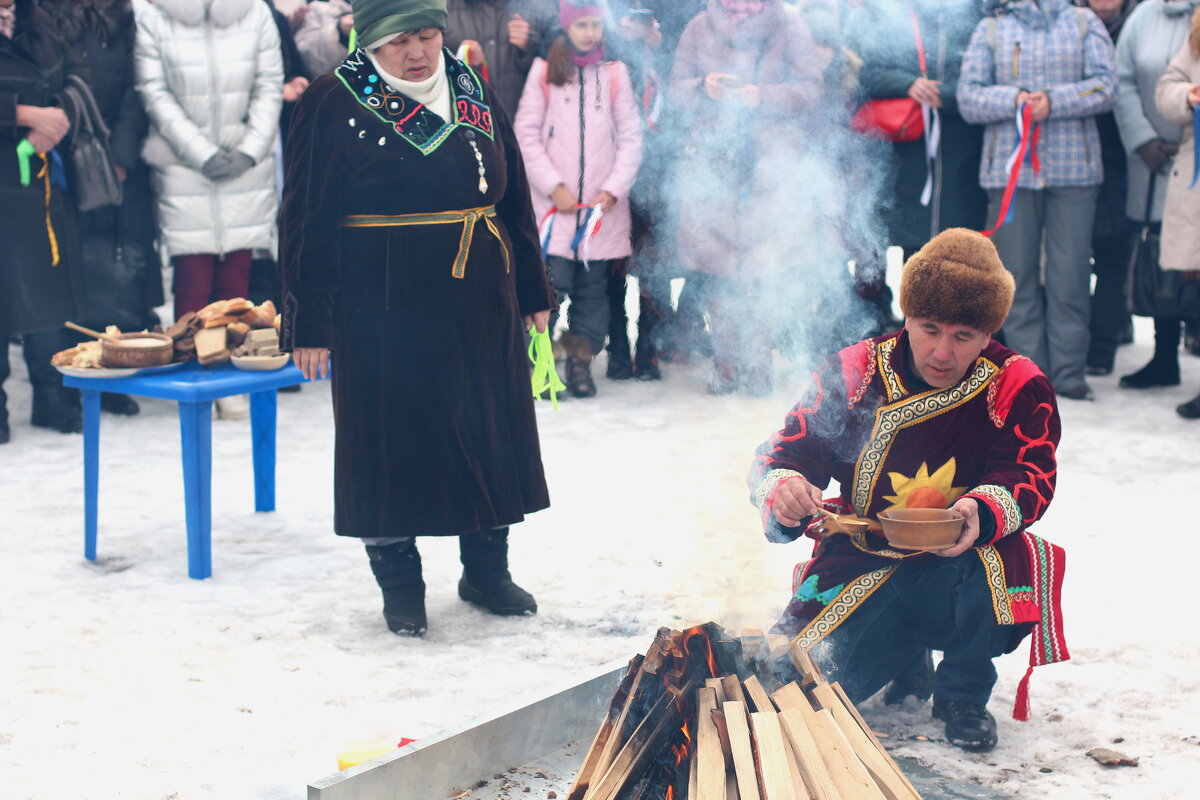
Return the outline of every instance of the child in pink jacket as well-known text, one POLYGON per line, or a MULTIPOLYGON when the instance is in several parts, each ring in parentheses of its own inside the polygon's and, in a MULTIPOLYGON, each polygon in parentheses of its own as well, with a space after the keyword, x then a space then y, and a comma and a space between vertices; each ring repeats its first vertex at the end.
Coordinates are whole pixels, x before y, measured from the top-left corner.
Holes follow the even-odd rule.
POLYGON ((514 122, 531 188, 534 209, 542 223, 543 250, 560 302, 569 296, 568 329, 560 341, 567 355, 567 387, 574 397, 594 397, 596 389, 590 370, 591 359, 604 347, 610 313, 606 292, 607 278, 614 261, 631 255, 629 192, 634 183, 642 156, 642 130, 629 75, 623 63, 605 60, 604 33, 605 4, 596 0, 560 0, 560 20, 564 33, 551 44, 546 59, 536 59, 529 73, 514 122))

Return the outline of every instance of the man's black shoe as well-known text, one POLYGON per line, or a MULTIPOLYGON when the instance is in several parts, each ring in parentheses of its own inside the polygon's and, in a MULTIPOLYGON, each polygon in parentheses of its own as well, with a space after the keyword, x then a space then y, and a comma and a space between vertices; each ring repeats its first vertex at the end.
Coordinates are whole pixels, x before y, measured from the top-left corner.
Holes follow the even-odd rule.
POLYGON ((966 702, 952 701, 943 702, 935 700, 932 712, 933 717, 944 721, 947 741, 964 750, 981 752, 991 750, 998 742, 996 721, 985 706, 966 702))
POLYGON ((114 414, 124 416, 132 416, 138 414, 140 410, 138 403, 131 397, 126 394, 105 392, 101 394, 100 406, 102 410, 114 414))
POLYGON ((915 697, 918 701, 923 702, 929 699, 933 693, 933 686, 934 674, 931 651, 925 650, 924 655, 913 664, 907 671, 896 678, 887 686, 884 696, 884 705, 901 705, 908 696, 915 697))

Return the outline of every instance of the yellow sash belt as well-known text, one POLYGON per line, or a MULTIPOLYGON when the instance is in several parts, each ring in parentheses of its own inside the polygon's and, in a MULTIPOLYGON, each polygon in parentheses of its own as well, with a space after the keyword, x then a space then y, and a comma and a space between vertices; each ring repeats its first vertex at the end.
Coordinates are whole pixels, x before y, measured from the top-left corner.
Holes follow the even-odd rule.
POLYGON ((453 264, 452 273, 454 278, 463 279, 476 225, 481 219, 500 243, 507 274, 511 270, 509 253, 498 228, 493 220, 497 215, 496 207, 492 205, 473 209, 401 215, 349 215, 343 218, 342 227, 389 227, 443 224, 459 224, 463 226, 458 253, 453 264))

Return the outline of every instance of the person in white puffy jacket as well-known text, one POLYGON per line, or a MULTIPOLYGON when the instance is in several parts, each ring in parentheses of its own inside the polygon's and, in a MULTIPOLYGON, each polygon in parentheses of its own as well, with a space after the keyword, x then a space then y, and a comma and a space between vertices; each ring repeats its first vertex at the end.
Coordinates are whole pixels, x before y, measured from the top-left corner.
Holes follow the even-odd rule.
POLYGON ((216 300, 248 295, 252 250, 275 247, 277 209, 274 149, 281 107, 283 73, 277 29, 268 6, 260 0, 157 0, 139 15, 136 48, 137 87, 150 118, 151 128, 142 156, 153 167, 161 236, 175 270, 174 307, 176 318, 216 300))

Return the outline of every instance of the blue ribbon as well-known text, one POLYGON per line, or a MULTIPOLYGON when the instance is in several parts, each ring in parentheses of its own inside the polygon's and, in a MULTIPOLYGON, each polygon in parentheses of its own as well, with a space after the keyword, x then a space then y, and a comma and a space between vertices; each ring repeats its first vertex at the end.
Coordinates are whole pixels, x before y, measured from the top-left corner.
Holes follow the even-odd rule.
POLYGON ((589 207, 584 215, 580 225, 576 230, 571 245, 571 249, 573 253, 577 253, 587 229, 591 217, 594 212, 594 208, 589 207))
POLYGON ((1194 159, 1193 172, 1193 177, 1188 189, 1194 188, 1200 178, 1200 105, 1193 108, 1193 144, 1194 150, 1193 155, 1194 159))

